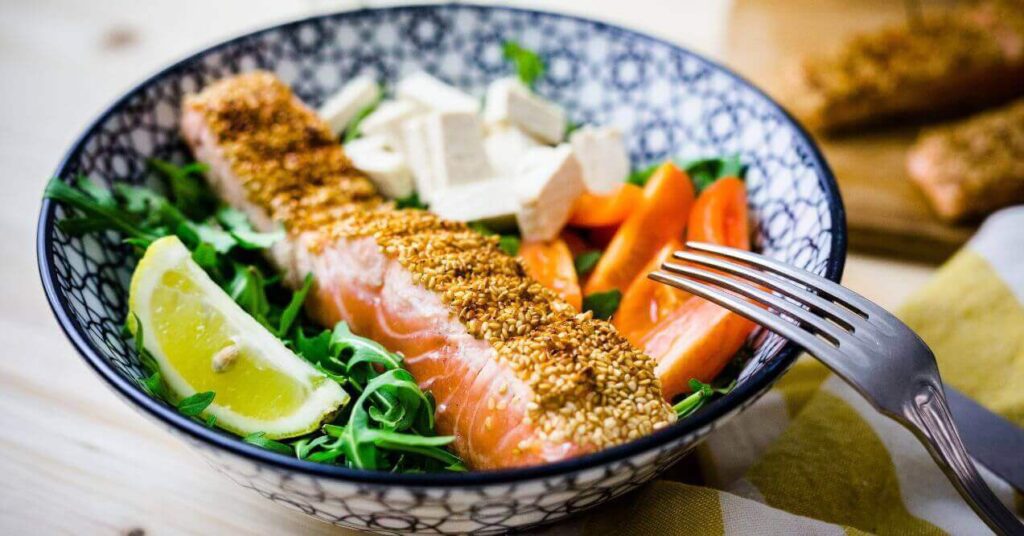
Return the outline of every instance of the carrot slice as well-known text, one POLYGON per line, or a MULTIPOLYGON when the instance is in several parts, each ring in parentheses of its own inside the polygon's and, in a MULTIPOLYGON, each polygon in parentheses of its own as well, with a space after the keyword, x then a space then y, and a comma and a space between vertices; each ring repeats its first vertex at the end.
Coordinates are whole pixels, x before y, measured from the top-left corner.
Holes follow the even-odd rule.
POLYGON ((578 310, 582 309, 582 295, 578 282, 573 257, 568 246, 561 238, 545 242, 525 242, 520 246, 519 255, 525 266, 528 275, 553 291, 578 310))
POLYGON ((689 240, 705 242, 750 250, 747 200, 744 182, 735 177, 726 177, 716 181, 705 189, 699 196, 693 206, 687 231, 689 240))
POLYGON ((672 239, 649 262, 629 286, 623 296, 619 307, 613 319, 613 323, 620 333, 636 346, 641 347, 642 340, 652 327, 675 311, 692 295, 684 291, 653 281, 646 277, 647 274, 659 269, 662 263, 671 258, 672 252, 682 250, 682 242, 677 239, 672 239))
POLYGON ((669 240, 680 237, 685 229, 694 197, 694 189, 689 177, 671 162, 666 162, 657 169, 644 188, 640 204, 619 227, 597 265, 586 286, 587 294, 615 289, 624 290, 649 261, 669 240))
POLYGON ((641 347, 657 361, 654 374, 660 379, 664 398, 669 401, 678 394, 690 392, 689 379, 695 379, 709 383, 720 373, 735 353, 741 349, 747 337, 755 327, 754 323, 717 305, 700 298, 685 301, 677 311, 654 327, 642 340, 641 347))
POLYGON ((602 227, 621 224, 641 202, 643 190, 635 184, 623 183, 615 191, 605 194, 585 193, 577 199, 568 225, 580 227, 602 227))

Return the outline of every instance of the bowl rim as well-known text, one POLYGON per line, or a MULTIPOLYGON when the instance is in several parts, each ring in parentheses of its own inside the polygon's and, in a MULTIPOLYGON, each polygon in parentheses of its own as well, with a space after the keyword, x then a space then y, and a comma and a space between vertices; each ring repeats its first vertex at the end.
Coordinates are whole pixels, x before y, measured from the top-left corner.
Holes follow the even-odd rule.
MULTIPOLYGON (((48 303, 60 327, 75 349, 109 387, 150 416, 192 440, 248 460, 280 469, 345 482, 386 486, 398 485, 419 488, 450 488, 501 485, 572 474, 618 462, 696 433, 729 413, 742 408, 765 391, 786 371, 803 349, 787 340, 777 356, 727 396, 715 400, 693 416, 633 441, 579 457, 536 466, 458 473, 398 474, 317 463, 272 452, 211 429, 179 413, 173 408, 143 392, 135 383, 119 374, 76 327, 68 312, 68 299, 58 292, 56 267, 52 262, 55 203, 44 197, 37 224, 36 249, 38 269, 48 303)), ((831 251, 825 267, 825 277, 838 283, 844 270, 847 248, 845 209, 834 174, 814 140, 803 126, 769 95, 744 77, 719 63, 689 49, 662 38, 600 20, 569 14, 519 7, 494 6, 459 2, 427 5, 417 4, 329 12, 308 16, 246 32, 198 50, 160 69, 124 91, 92 121, 62 158, 53 176, 60 177, 104 122, 138 92, 193 61, 256 36, 325 19, 398 11, 428 11, 450 7, 511 12, 553 17, 591 24, 598 28, 664 45, 700 60, 765 99, 769 106, 789 122, 799 135, 797 140, 805 150, 828 200, 832 229, 831 251)))

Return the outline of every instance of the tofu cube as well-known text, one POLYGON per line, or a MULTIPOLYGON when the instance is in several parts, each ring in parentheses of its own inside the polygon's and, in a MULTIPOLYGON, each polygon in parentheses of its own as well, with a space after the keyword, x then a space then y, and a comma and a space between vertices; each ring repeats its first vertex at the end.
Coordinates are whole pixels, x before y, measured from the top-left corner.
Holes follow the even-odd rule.
POLYGON ((426 131, 426 116, 418 116, 404 122, 402 126, 402 143, 407 163, 412 173, 416 191, 421 201, 431 204, 434 192, 433 183, 432 166, 426 131))
POLYGON ((401 99, 414 102, 427 109, 444 112, 458 112, 477 113, 481 107, 478 99, 424 72, 418 72, 403 78, 396 87, 396 95, 401 99))
POLYGON ((505 78, 491 83, 487 91, 484 115, 485 121, 490 125, 505 124, 518 127, 546 144, 558 144, 564 137, 566 126, 566 116, 563 109, 535 94, 517 79, 505 78))
POLYGON ((519 168, 525 155, 530 149, 542 146, 539 142, 518 127, 507 125, 499 125, 486 135, 484 143, 489 162, 497 175, 511 178, 519 168))
POLYGON ((341 134, 359 111, 372 104, 380 98, 381 90, 375 80, 367 76, 360 76, 347 83, 341 90, 325 101, 318 111, 319 115, 328 123, 333 132, 341 134))
POLYGON ((568 220, 577 198, 585 192, 586 187, 582 178, 582 169, 571 148, 567 143, 554 148, 543 147, 532 149, 526 156, 516 182, 520 207, 516 215, 516 220, 523 238, 527 240, 549 240, 557 236, 568 220))
POLYGON ((426 116, 424 123, 431 166, 432 191, 436 192, 451 187, 492 178, 494 173, 488 161, 483 142, 484 137, 482 124, 478 115, 474 112, 435 112, 426 116))
POLYGON ((598 127, 584 126, 570 135, 570 143, 582 169, 582 177, 589 191, 600 193, 607 193, 613 190, 625 180, 630 170, 629 156, 621 132, 613 127, 598 127))
POLYGON ((382 194, 390 198, 405 198, 414 192, 412 175, 402 155, 389 149, 386 140, 379 135, 357 139, 344 146, 345 151, 355 167, 364 172, 377 187, 382 194))
POLYGON ((403 151, 401 129, 404 122, 425 112, 420 106, 413 102, 401 100, 397 101, 387 101, 382 103, 361 122, 360 129, 364 136, 380 136, 384 138, 389 148, 396 151, 403 151))
POLYGON ((515 226, 515 216, 519 209, 519 205, 515 183, 506 179, 491 179, 453 187, 438 192, 430 206, 431 211, 446 219, 465 222, 480 221, 494 229, 511 228, 515 226))

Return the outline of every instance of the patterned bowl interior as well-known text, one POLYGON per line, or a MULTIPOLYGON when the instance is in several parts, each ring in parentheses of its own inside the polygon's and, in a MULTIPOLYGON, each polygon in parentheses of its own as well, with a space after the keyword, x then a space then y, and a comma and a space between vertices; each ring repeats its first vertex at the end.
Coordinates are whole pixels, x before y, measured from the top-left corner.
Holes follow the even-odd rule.
MULTIPOLYGON (((370 74, 390 86, 403 74, 423 69, 481 96, 488 82, 512 71, 502 57, 502 42, 513 39, 547 58, 549 71, 537 86, 539 92, 565 106, 574 122, 616 125, 626 133, 635 166, 668 158, 738 154, 747 165, 750 206, 756 226, 756 248, 774 257, 837 280, 843 263, 845 227, 840 199, 828 167, 801 129, 766 96, 723 68, 673 45, 598 22, 529 11, 459 5, 358 11, 303 20, 235 39, 186 59, 146 81, 117 102, 84 135, 57 172, 64 180, 82 174, 103 182, 146 182, 145 161, 152 156, 183 162, 190 158, 176 131, 181 97, 231 73, 259 68, 274 71, 308 104, 315 106, 357 74, 370 74)), ((62 325, 93 365, 132 380, 142 376, 136 353, 120 336, 133 258, 116 236, 73 238, 61 233, 52 223, 64 216, 63 208, 44 202, 39 231, 40 268, 52 305, 62 325)), ((752 356, 741 373, 740 387, 721 402, 723 414, 757 392, 742 385, 749 382, 765 385, 779 375, 792 358, 781 338, 766 333, 752 340, 752 356)))

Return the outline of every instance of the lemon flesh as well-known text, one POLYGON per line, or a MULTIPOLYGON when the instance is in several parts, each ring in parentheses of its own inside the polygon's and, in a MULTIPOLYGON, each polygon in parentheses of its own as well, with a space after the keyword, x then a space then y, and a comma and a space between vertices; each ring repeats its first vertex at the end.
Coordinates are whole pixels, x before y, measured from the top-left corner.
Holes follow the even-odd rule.
POLYGON ((342 388, 299 357, 240 307, 191 258, 190 253, 176 237, 165 237, 151 244, 132 276, 129 305, 142 329, 144 346, 154 357, 169 388, 176 397, 183 398, 198 392, 213 391, 216 397, 205 413, 215 415, 219 426, 241 435, 264 431, 269 438, 288 438, 311 432, 348 400, 348 395, 342 388))

